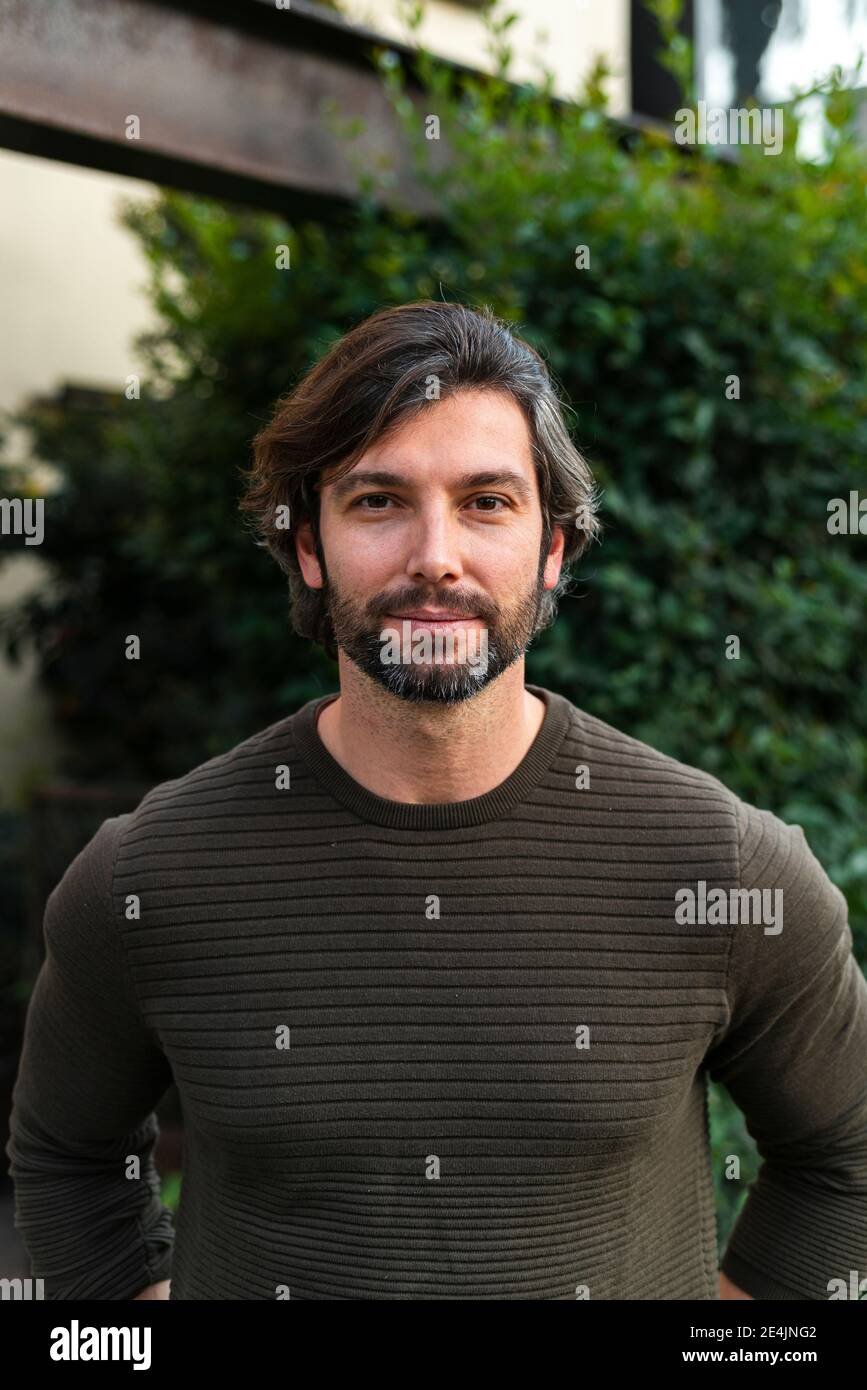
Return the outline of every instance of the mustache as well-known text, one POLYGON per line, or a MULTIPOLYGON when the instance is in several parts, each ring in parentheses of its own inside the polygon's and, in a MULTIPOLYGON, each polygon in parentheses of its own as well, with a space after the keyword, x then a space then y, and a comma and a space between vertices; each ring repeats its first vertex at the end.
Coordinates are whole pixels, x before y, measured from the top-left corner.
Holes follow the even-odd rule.
POLYGON ((454 612, 461 616, 478 616, 491 622, 499 615, 499 607, 484 597, 444 590, 423 594, 417 589, 405 589, 394 593, 375 595, 365 606, 366 613, 372 620, 386 614, 398 614, 402 611, 413 611, 424 608, 454 612))

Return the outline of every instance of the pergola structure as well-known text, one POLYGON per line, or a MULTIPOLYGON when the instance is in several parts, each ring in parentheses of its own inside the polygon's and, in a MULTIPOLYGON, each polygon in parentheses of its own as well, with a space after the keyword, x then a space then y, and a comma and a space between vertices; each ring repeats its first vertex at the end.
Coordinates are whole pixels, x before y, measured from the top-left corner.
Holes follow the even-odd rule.
MULTIPOLYGON (((354 148, 368 169, 372 159, 392 158, 394 197, 421 212, 432 212, 429 193, 413 180, 410 156, 372 59, 374 48, 387 48, 406 64, 411 51, 400 43, 343 20, 333 11, 307 0, 291 0, 284 10, 273 0, 0 0, 0 146, 290 214, 295 207, 314 217, 352 199, 358 190, 348 141, 338 134, 324 114, 328 102, 344 119, 361 118, 365 128, 354 148)), ((645 61, 634 71, 639 86, 648 91, 648 69, 645 61)), ((620 123, 625 131, 654 122, 630 117, 620 123)))
POLYGON ((358 146, 365 157, 394 156, 395 187, 402 199, 422 208, 425 195, 412 185, 408 159, 370 54, 377 43, 406 56, 403 46, 342 21, 334 12, 305 0, 293 0, 289 9, 280 9, 270 0, 15 0, 0 0, 0 146, 252 205, 288 211, 300 199, 308 216, 354 196, 356 185, 345 144, 322 119, 325 103, 332 101, 346 118, 361 117, 366 125, 358 146))

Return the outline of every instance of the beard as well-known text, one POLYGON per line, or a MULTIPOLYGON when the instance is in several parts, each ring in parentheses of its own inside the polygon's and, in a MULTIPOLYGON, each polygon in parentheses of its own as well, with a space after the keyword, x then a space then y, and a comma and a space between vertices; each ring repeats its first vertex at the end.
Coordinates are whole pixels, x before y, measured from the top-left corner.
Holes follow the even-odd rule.
POLYGON ((414 703, 456 704, 479 693, 526 652, 538 628, 543 589, 543 557, 532 587, 506 608, 481 595, 438 588, 424 594, 416 587, 409 586, 394 592, 381 591, 364 603, 336 590, 319 558, 325 582, 323 597, 336 644, 352 662, 391 694, 414 703), (393 642, 388 656, 387 634, 406 635, 404 619, 388 615, 418 608, 434 608, 476 618, 481 627, 454 632, 454 650, 450 649, 447 636, 441 638, 451 659, 416 654, 426 635, 436 649, 437 631, 413 626, 412 642, 403 641, 400 659, 395 661, 393 642))

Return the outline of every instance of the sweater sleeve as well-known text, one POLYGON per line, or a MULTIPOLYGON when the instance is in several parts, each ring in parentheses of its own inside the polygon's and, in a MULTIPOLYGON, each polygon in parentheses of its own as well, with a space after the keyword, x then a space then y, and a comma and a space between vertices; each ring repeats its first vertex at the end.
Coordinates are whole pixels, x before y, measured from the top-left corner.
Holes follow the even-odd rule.
POLYGON ((721 1263, 722 1272, 755 1299, 827 1300, 830 1280, 842 1280, 848 1289, 851 1271, 867 1272, 867 982, 854 956, 845 900, 810 850, 800 825, 787 825, 771 813, 739 802, 740 887, 764 890, 768 908, 782 907, 773 926, 748 914, 748 923, 732 926, 727 985, 728 1020, 714 1038, 704 1063, 711 1078, 723 1084, 744 1114, 747 1127, 756 1142, 762 1165, 741 1209, 721 1263))
POLYGON ((46 954, 28 1006, 21 1059, 14 1090, 7 1151, 15 1192, 15 1221, 30 1257, 33 1277, 43 1278, 45 1299, 132 1299, 147 1285, 169 1277, 173 1231, 170 1211, 159 1201, 159 1178, 151 1155, 159 1130, 154 1108, 172 1080, 171 1070, 152 1030, 146 1026, 134 995, 111 889, 117 842, 128 816, 108 819, 67 869, 48 899, 44 919, 46 954))

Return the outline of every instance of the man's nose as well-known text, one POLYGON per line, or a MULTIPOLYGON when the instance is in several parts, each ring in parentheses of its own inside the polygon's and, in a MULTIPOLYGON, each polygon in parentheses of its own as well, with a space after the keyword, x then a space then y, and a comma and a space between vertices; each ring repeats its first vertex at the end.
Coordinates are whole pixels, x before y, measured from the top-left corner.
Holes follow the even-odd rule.
POLYGON ((415 580, 421 578, 435 584, 445 578, 462 576, 463 570, 461 554, 459 524, 447 508, 438 506, 426 509, 419 513, 413 524, 409 551, 406 558, 406 574, 415 580))

